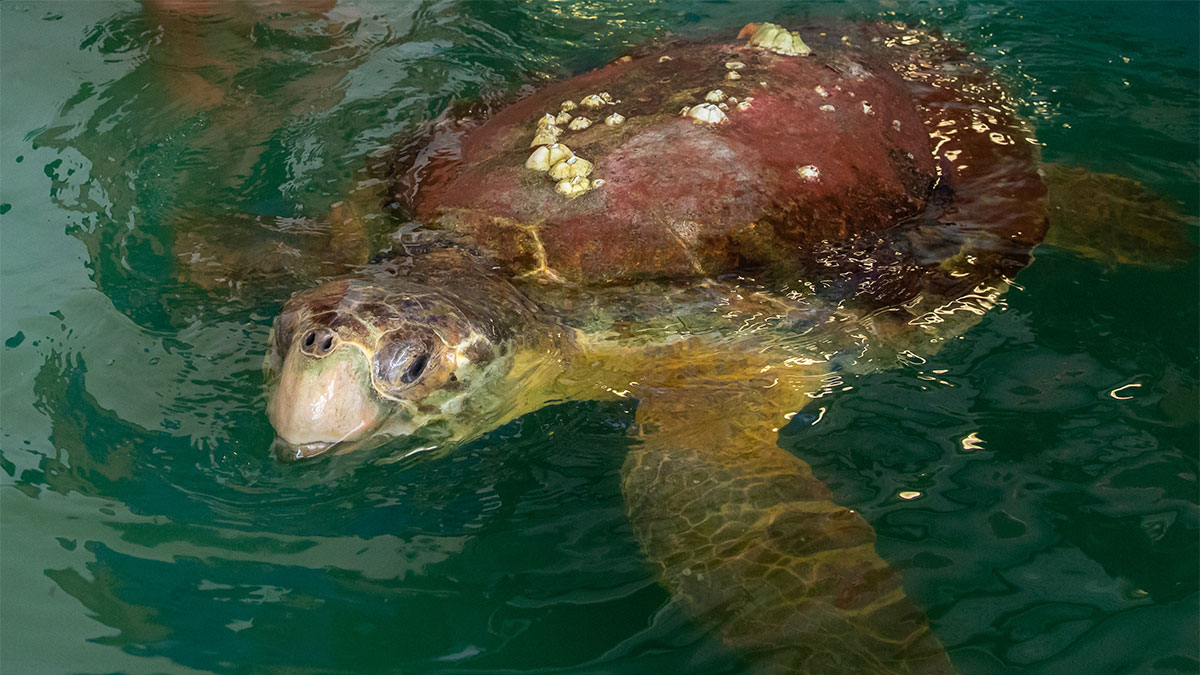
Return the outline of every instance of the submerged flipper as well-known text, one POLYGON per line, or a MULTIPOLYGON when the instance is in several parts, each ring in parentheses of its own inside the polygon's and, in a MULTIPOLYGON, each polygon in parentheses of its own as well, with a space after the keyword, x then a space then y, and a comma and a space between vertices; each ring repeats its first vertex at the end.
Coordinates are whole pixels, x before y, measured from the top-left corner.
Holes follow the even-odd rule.
POLYGON ((1140 183, 1127 178, 1050 164, 1044 167, 1045 179, 1048 186, 1050 226, 1044 243, 1070 250, 1108 266, 1125 265, 1166 266, 1185 262, 1196 255, 1197 247, 1187 236, 1188 225, 1171 204, 1146 190, 1140 183))
POLYGON ((899 578, 875 552, 873 530, 860 514, 836 504, 806 463, 778 447, 777 430, 805 399, 790 385, 752 362, 730 363, 683 353, 659 363, 663 381, 642 382, 637 418, 640 434, 624 465, 622 484, 631 521, 646 554, 660 567, 665 586, 701 621, 716 628, 727 643, 763 672, 844 673, 952 673, 949 661, 922 613, 906 598, 899 578))
POLYGON ((377 181, 364 181, 343 200, 332 205, 326 223, 316 226, 298 219, 256 218, 247 216, 216 218, 186 214, 175 219, 176 229, 175 242, 176 276, 181 280, 208 289, 228 288, 236 290, 249 283, 260 285, 279 280, 310 279, 340 274, 369 262, 372 233, 368 226, 370 219, 383 217, 377 181))

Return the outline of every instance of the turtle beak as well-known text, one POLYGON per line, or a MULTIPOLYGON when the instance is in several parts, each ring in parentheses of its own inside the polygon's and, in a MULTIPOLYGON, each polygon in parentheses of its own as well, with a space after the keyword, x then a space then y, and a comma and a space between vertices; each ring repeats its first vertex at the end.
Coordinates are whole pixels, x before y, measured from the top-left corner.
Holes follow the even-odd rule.
POLYGON ((326 442, 316 442, 296 445, 288 442, 280 437, 276 436, 271 449, 277 460, 283 463, 290 463, 311 458, 323 454, 333 448, 335 444, 326 442))
POLYGON ((278 383, 270 395, 268 414, 277 436, 272 449, 280 461, 293 461, 310 458, 328 452, 336 446, 356 445, 374 433, 385 416, 372 388, 369 366, 360 351, 351 347, 343 346, 317 358, 294 349, 284 362, 278 383))

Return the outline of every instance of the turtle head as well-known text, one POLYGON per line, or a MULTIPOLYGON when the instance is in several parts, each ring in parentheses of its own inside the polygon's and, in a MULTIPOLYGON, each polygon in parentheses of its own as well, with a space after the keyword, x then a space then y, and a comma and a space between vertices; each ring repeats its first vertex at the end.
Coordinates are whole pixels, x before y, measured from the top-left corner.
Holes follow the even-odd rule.
POLYGON ((471 396, 494 380, 502 380, 510 368, 498 354, 506 351, 505 335, 494 330, 494 321, 479 320, 448 294, 428 287, 384 286, 360 280, 338 280, 292 296, 275 321, 266 365, 269 388, 268 415, 277 435, 273 450, 282 461, 310 458, 336 449, 342 451, 376 445, 389 438, 417 434, 435 439, 461 436, 474 425, 485 424, 471 396))

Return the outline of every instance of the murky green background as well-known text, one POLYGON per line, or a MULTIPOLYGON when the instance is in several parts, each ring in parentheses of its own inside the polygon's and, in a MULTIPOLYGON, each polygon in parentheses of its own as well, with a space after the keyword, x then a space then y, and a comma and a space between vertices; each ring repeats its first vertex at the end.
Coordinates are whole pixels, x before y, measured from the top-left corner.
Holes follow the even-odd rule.
MULTIPOLYGON (((571 403, 529 415, 440 460, 391 462, 387 453, 284 467, 270 458, 259 371, 271 314, 291 288, 281 284, 211 294, 174 280, 171 263, 175 219, 253 216, 316 218, 351 185, 364 157, 458 101, 511 96, 522 86, 590 69, 667 32, 696 37, 735 29, 748 20, 834 16, 921 19, 964 41, 993 64, 1025 103, 1050 161, 1128 176, 1179 205, 1187 238, 1195 240, 1200 160, 1199 5, 1192 3, 817 3, 465 0, 457 2, 345 2, 324 22, 211 28, 220 63, 206 73, 232 84, 226 104, 206 109, 175 98, 162 35, 134 2, 4 2, 0 7, 0 208, 3 434, 0 444, 0 668, 5 672, 435 672, 540 670, 544 672, 738 672, 740 661, 667 604, 624 519, 617 479, 634 405, 571 403)), ((879 552, 899 570, 962 673, 1197 673, 1198 270, 1196 260, 1149 266, 1112 264, 1044 245, 999 310, 927 363, 851 379, 852 388, 799 415, 783 433, 783 445, 810 462, 843 502, 863 512, 879 532, 879 552)))

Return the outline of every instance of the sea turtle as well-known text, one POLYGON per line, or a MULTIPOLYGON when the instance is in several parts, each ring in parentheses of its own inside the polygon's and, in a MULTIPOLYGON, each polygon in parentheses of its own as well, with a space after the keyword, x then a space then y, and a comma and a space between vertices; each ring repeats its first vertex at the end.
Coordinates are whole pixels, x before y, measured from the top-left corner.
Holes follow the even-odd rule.
POLYGON ((859 513, 836 504, 805 462, 777 446, 777 431, 805 404, 843 387, 842 375, 928 355, 995 305, 1046 230, 1046 190, 1038 170, 1038 146, 1006 94, 975 56, 935 32, 888 24, 805 28, 802 35, 774 24, 751 24, 735 40, 656 45, 589 73, 546 87, 476 124, 445 120, 420 152, 396 161, 391 199, 403 199, 423 226, 405 229, 391 252, 354 274, 293 295, 275 320, 268 359, 269 411, 279 458, 292 461, 411 435, 444 450, 554 401, 616 397, 637 399, 635 437, 622 469, 622 488, 636 536, 674 597, 754 665, 770 672, 931 673, 950 671, 949 660, 897 577, 875 552, 873 531, 859 513))

